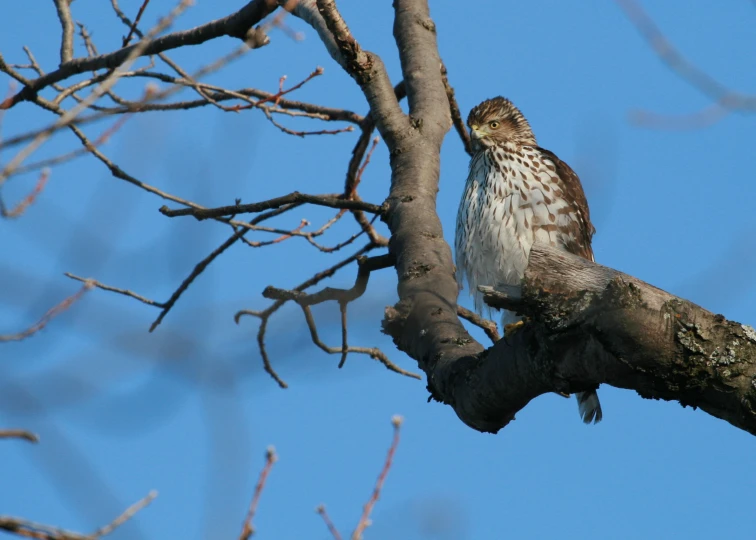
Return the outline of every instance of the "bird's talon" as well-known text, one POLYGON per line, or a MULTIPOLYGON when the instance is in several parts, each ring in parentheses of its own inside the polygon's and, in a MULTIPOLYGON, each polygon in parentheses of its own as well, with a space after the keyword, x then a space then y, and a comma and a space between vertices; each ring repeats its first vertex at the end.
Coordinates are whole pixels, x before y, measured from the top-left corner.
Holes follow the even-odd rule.
POLYGON ((505 325, 505 337, 508 338, 510 337, 525 324, 523 320, 510 324, 505 325))

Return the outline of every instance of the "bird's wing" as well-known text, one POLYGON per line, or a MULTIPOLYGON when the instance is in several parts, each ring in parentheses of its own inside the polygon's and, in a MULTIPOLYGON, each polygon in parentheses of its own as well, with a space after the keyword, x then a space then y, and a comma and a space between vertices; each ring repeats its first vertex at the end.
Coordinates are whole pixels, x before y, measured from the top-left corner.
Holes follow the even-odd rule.
POLYGON ((590 220, 590 213, 586 197, 580 179, 570 166, 559 158, 552 152, 541 147, 537 147, 542 156, 553 163, 556 169, 556 173, 561 182, 564 198, 574 210, 576 217, 574 222, 573 241, 564 246, 568 251, 594 262, 594 257, 591 245, 592 238, 595 232, 595 228, 590 220))

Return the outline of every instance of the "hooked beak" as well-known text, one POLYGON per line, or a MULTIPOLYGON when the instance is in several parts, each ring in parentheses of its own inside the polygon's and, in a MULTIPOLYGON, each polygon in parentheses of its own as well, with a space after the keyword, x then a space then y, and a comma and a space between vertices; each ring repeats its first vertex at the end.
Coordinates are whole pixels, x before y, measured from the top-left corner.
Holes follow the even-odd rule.
POLYGON ((481 128, 477 125, 472 125, 471 128, 471 138, 474 140, 479 140, 483 138, 487 135, 487 133, 480 129, 481 128))

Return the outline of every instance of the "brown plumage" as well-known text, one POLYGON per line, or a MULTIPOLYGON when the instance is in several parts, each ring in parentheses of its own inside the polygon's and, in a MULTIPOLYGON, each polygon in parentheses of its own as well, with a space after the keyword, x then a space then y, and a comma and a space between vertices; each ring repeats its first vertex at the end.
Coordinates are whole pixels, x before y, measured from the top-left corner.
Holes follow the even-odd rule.
MULTIPOLYGON (((524 275, 531 246, 536 242, 546 242, 590 260, 594 260, 591 242, 595 229, 591 223, 587 201, 579 178, 573 170, 553 153, 539 146, 528 122, 519 110, 507 98, 498 97, 485 101, 471 110, 467 122, 471 132, 474 153, 458 212, 455 239, 457 277, 460 287, 467 281, 478 313, 486 311, 478 285, 519 285, 524 275)), ((595 390, 577 394, 581 416, 586 423, 601 421, 602 412, 595 390)), ((514 313, 505 312, 502 323, 513 322, 518 319, 514 313)))

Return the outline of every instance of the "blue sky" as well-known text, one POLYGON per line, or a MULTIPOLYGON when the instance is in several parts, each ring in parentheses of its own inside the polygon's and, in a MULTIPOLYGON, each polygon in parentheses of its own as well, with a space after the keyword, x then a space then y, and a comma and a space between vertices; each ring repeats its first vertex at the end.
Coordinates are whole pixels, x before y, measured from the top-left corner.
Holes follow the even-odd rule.
MULTIPOLYGON (((751 496, 756 480, 753 437, 709 416, 674 403, 644 400, 629 391, 601 387, 604 422, 588 428, 580 422, 574 402, 550 395, 537 398, 499 435, 480 434, 464 426, 449 407, 428 402, 424 383, 397 376, 367 357, 350 356, 344 368, 311 344, 299 309, 285 308, 271 321, 267 345, 273 364, 291 388, 282 391, 262 370, 252 318, 233 324, 235 311, 267 306, 260 294, 266 285, 292 286, 350 253, 322 254, 298 238, 262 250, 236 245, 201 275, 153 335, 146 332, 158 311, 123 297, 95 290, 32 339, 0 348, 0 427, 25 427, 41 434, 41 445, 6 440, 0 446, 0 512, 82 531, 94 530, 154 488, 160 497, 112 538, 236 538, 268 446, 274 444, 280 457, 271 474, 255 521, 258 538, 329 538, 313 508, 323 502, 343 535, 351 531, 372 489, 390 441, 392 414, 405 415, 401 443, 366 539, 597 538, 742 537, 756 525, 751 496)), ((749 325, 756 323, 753 153, 756 125, 752 116, 734 113, 711 126, 693 131, 646 129, 627 120, 634 109, 681 115, 702 110, 711 101, 664 67, 614 2, 504 2, 489 0, 466 12, 441 1, 432 6, 441 52, 464 113, 483 99, 501 94, 513 99, 529 120, 541 144, 572 165, 582 177, 598 231, 593 242, 597 260, 749 325)), ((229 235, 221 225, 160 216, 161 200, 112 177, 100 163, 87 159, 54 168, 47 189, 20 220, 0 222, 0 332, 19 331, 79 287, 62 272, 87 276, 164 301, 195 265, 229 235)), ((279 133, 258 111, 231 114, 210 108, 189 113, 156 113, 131 119, 103 151, 129 173, 153 185, 208 206, 265 199, 295 190, 314 193, 339 191, 356 133, 300 139, 279 133)), ((733 90, 756 93, 755 6, 746 0, 719 5, 672 0, 645 5, 660 28, 687 58, 733 90)), ((292 96, 296 99, 365 112, 366 104, 356 85, 330 59, 312 31, 295 19, 286 21, 307 38, 299 43, 272 29, 270 46, 254 51, 208 80, 230 88, 253 87, 273 91, 281 74, 294 84, 321 64, 326 72, 292 96)), ((9 3, 0 22, 0 51, 8 62, 27 63, 21 45, 28 45, 46 71, 57 67, 59 26, 51 2, 9 3)), ((373 276, 369 290, 350 310, 350 338, 355 344, 382 347, 402 368, 417 369, 379 330, 384 306, 395 302, 395 275, 389 269, 373 276)), ((340 2, 340 8, 363 47, 381 54, 395 83, 400 77, 389 3, 340 2)), ((444 142, 438 210, 449 241, 468 160, 455 133, 444 142)), ((115 48, 125 32, 103 1, 79 0, 72 5, 75 19, 87 23, 101 52, 115 48)), ((365 199, 381 203, 389 187, 388 155, 380 145, 359 187, 365 199)), ((6 138, 52 121, 49 115, 24 102, 4 115, 2 136, 6 138)), ((190 70, 238 46, 228 39, 168 54, 190 70)), ((199 2, 175 24, 186 29, 237 9, 241 2, 199 2)), ((315 309, 323 340, 335 345, 340 338, 336 305, 315 309)), ((276 223, 291 229, 304 217, 317 226, 334 212, 305 206, 276 223)), ((32 190, 36 176, 10 179, 2 194, 11 204, 32 190)), ((77 147, 72 135, 61 132, 36 157, 51 156, 77 147)), ((149 25, 171 8, 171 1, 152 1, 143 19, 149 25)), ((332 245, 354 232, 353 220, 345 219, 325 239, 332 245)), ((349 287, 356 272, 351 266, 326 284, 349 287)), ((296 129, 334 127, 283 118, 296 129)), ((122 9, 133 15, 142 2, 122 0, 122 9)), ((137 96, 143 84, 124 83, 123 93, 137 96)), ((86 128, 93 137, 108 126, 86 128)))

